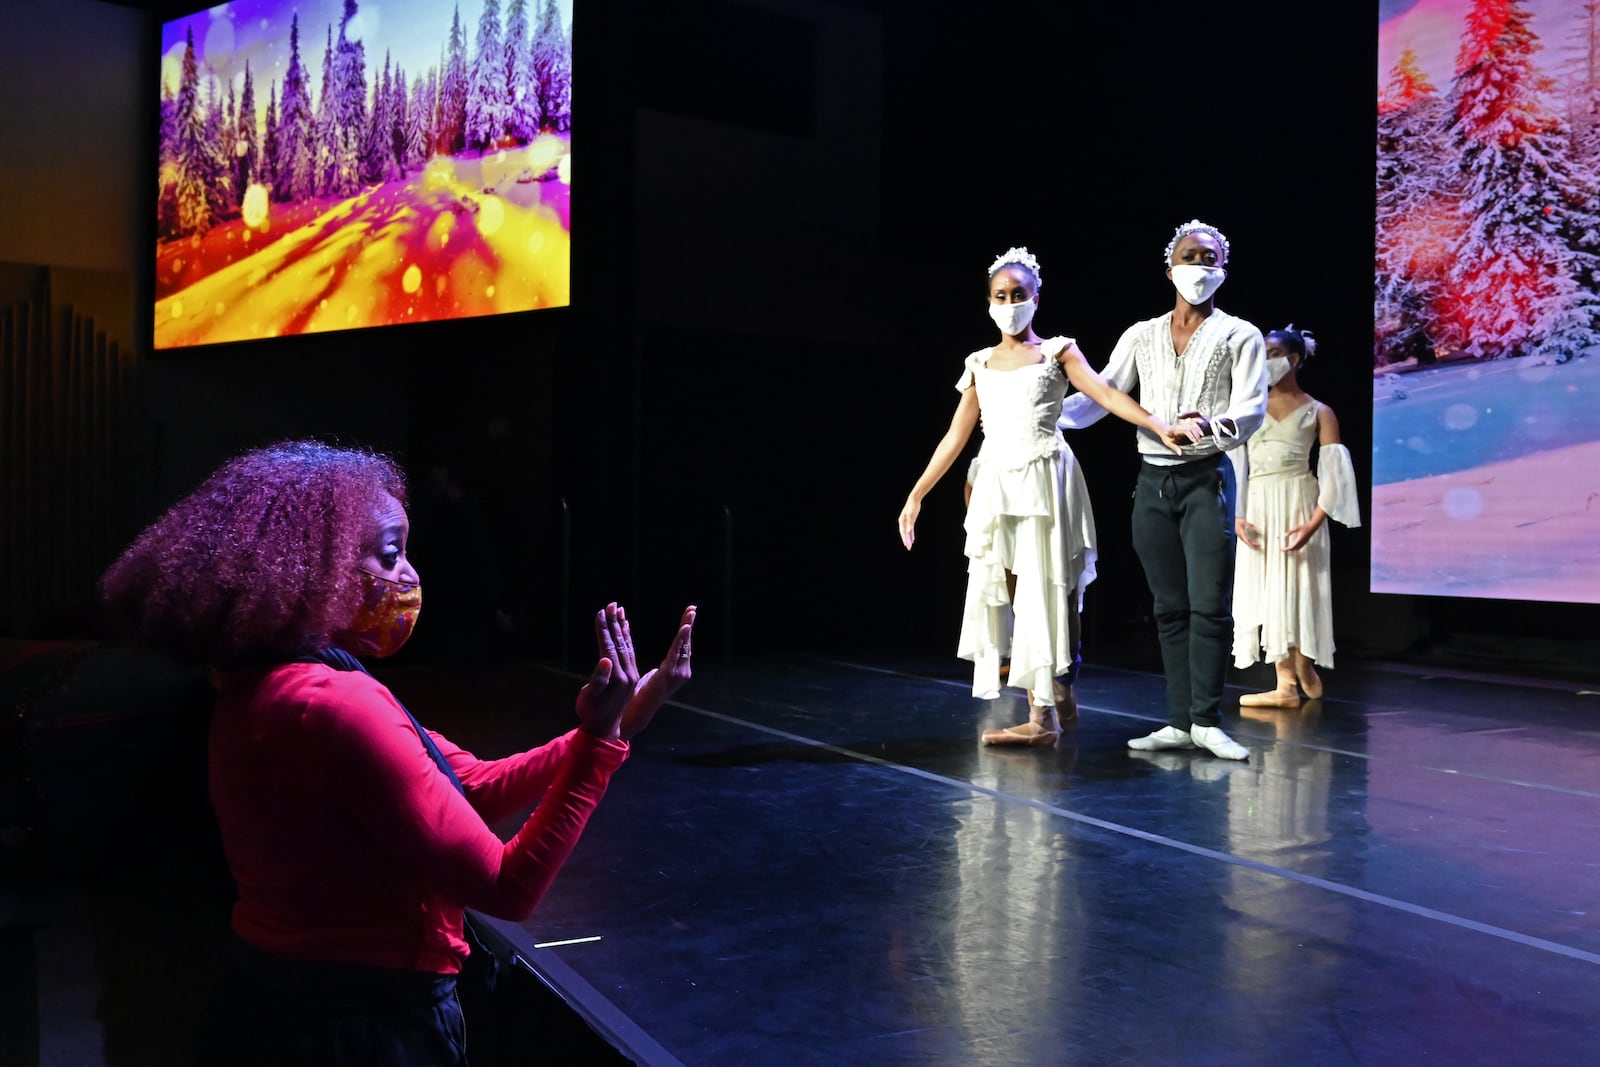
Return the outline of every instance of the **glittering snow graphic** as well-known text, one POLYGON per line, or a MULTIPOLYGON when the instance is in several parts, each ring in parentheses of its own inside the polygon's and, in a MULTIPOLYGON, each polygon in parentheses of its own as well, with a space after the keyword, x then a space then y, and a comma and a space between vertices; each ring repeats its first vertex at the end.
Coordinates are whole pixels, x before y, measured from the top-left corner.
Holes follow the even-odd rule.
POLYGON ((570 303, 571 0, 236 0, 162 25, 154 343, 167 348, 523 311, 570 303))
POLYGON ((161 247, 155 331, 156 347, 171 347, 529 310, 569 304, 568 185, 560 181, 527 181, 538 163, 540 176, 567 158, 564 138, 548 137, 526 148, 474 159, 436 159, 408 180, 389 183, 347 199, 311 206, 318 213, 286 233, 278 218, 299 205, 277 205, 259 229, 236 220, 161 247))
POLYGON ((1374 537, 1372 588, 1376 592, 1600 603, 1600 445, 1591 426, 1592 399, 1600 390, 1600 350, 1558 366, 1524 359, 1441 366, 1379 381, 1375 391, 1372 514, 1374 537))

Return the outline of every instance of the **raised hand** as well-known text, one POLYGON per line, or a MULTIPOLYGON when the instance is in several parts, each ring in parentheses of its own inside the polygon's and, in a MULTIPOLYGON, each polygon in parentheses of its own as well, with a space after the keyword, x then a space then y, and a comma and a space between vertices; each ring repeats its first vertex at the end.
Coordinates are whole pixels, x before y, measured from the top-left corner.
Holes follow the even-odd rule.
POLYGON ((611 603, 595 615, 595 629, 599 658, 589 680, 580 691, 576 703, 576 710, 582 729, 596 737, 612 740, 619 739, 623 713, 638 684, 638 675, 625 615, 616 603, 611 603))
POLYGON ((630 740, 649 725, 658 709, 692 676, 692 631, 698 608, 691 604, 684 611, 678 628, 660 665, 639 678, 633 694, 621 716, 620 739, 630 740))

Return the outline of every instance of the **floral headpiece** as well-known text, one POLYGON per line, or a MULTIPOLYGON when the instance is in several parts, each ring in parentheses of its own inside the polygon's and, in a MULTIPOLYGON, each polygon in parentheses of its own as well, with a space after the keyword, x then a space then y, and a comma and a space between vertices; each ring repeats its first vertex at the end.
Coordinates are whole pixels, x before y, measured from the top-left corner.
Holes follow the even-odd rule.
POLYGON ((1197 219, 1193 219, 1178 227, 1164 250, 1164 265, 1171 265, 1171 258, 1178 243, 1186 236, 1195 232, 1205 232, 1216 238, 1222 246, 1224 263, 1231 259, 1231 249, 1227 238, 1220 230, 1197 219))
POLYGON ((1317 342, 1310 329, 1299 329, 1291 322, 1286 329, 1297 334, 1301 340, 1304 351, 1303 356, 1305 360, 1311 359, 1315 354, 1317 347, 1317 342))
POLYGON ((992 278, 998 271, 1007 266, 1014 265, 1021 266, 1030 271, 1035 281, 1036 289, 1042 288, 1042 275, 1038 259, 1025 247, 1011 247, 995 259, 988 269, 987 277, 992 278))

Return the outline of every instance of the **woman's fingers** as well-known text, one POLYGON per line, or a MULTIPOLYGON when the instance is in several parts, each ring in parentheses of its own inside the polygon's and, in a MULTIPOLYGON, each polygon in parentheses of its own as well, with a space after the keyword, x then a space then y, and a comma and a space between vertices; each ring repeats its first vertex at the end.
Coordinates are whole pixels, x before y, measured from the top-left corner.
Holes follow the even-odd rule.
POLYGON ((619 657, 619 669, 630 682, 637 677, 637 668, 630 628, 627 621, 625 610, 621 605, 612 605, 607 609, 608 627, 619 657))
POLYGON ((594 622, 597 650, 601 656, 615 656, 615 645, 611 636, 607 616, 609 611, 614 604, 597 612, 594 622))
POLYGON ((690 605, 683 614, 680 625, 670 645, 666 659, 663 665, 670 670, 680 666, 687 669, 692 656, 692 639, 693 627, 697 612, 696 606, 690 605))

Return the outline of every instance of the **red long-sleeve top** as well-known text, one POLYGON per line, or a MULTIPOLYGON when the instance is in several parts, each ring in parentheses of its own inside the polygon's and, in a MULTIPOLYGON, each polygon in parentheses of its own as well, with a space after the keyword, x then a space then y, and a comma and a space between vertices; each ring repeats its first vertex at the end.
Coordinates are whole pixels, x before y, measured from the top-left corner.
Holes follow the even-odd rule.
POLYGON ((269 953, 296 960, 343 962, 442 973, 456 973, 469 952, 462 935, 463 906, 517 921, 526 917, 540 900, 577 840, 629 747, 575 730, 538 748, 500 760, 482 761, 429 731, 466 791, 460 794, 435 764, 404 710, 384 686, 366 673, 337 671, 320 663, 290 663, 267 670, 234 672, 223 677, 209 738, 210 792, 238 893, 231 924, 241 939, 269 953), (503 841, 485 825, 538 803, 511 841, 503 841))

